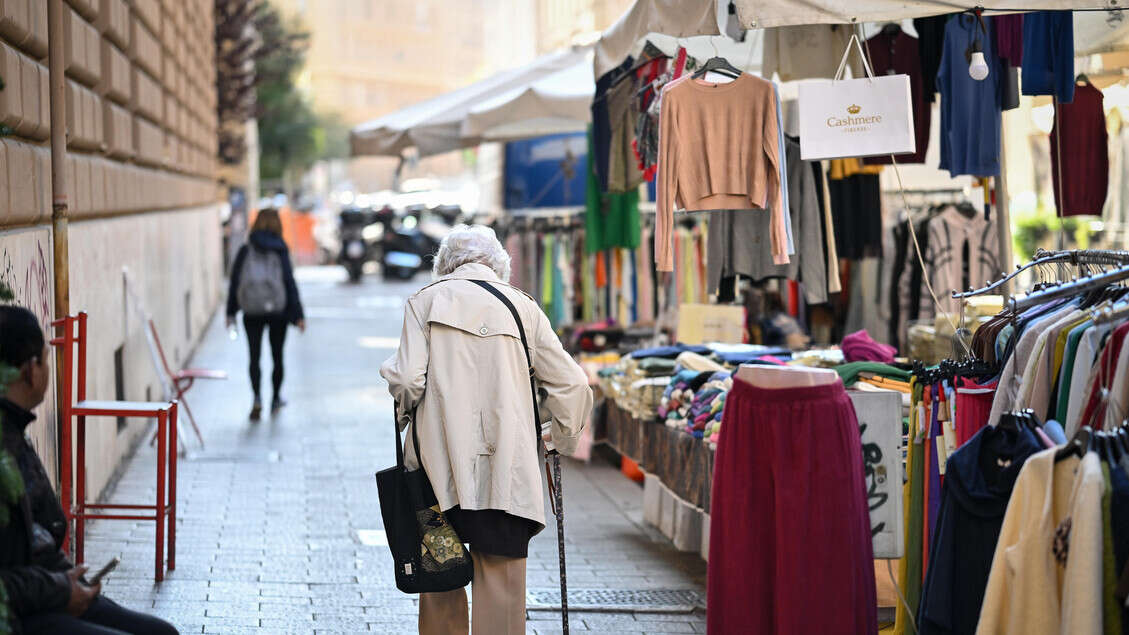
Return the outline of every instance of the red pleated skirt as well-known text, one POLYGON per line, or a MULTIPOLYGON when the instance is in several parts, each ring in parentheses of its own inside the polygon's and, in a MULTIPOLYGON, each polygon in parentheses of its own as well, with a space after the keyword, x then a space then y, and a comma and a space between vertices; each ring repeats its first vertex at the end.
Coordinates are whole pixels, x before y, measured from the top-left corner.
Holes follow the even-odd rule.
POLYGON ((711 504, 708 580, 707 632, 716 635, 747 634, 876 634, 877 613, 872 541, 859 429, 853 406, 841 383, 826 387, 763 389, 736 379, 727 398, 715 462, 711 504))

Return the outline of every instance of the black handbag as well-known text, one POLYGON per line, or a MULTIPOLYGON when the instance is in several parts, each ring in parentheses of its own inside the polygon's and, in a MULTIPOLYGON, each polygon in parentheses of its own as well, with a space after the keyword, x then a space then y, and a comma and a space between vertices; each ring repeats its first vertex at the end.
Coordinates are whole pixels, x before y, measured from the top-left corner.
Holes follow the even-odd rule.
POLYGON ((397 465, 376 473, 381 512, 389 545, 393 557, 397 589, 405 593, 443 592, 465 587, 473 579, 473 563, 467 549, 442 512, 420 458, 418 437, 414 420, 410 425, 418 468, 409 472, 404 465, 404 453, 396 416, 394 412, 397 465))

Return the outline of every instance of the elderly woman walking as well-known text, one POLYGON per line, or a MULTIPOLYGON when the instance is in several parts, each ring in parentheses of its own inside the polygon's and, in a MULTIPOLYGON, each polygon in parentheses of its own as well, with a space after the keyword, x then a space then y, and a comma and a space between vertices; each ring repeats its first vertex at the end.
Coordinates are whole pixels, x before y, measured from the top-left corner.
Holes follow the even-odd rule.
MULTIPOLYGON (((542 412, 551 415, 552 425, 545 435, 560 453, 573 453, 593 402, 584 371, 564 350, 547 317, 533 299, 509 284, 510 258, 489 227, 456 226, 443 242, 433 263, 436 280, 407 301, 399 349, 380 369, 397 404, 401 430, 411 421, 417 428, 422 463, 440 506, 461 539, 469 545, 474 567, 472 597, 474 633, 525 634, 525 584, 528 541, 545 527, 545 508, 529 379, 531 371, 543 392, 542 412), (515 306, 527 338, 532 366, 530 370, 514 316, 504 303, 474 281, 487 282, 498 290, 515 306)), ((422 635, 469 633, 467 598, 463 588, 446 593, 422 593, 419 606, 419 631, 422 635)), ((410 469, 416 453, 405 451, 410 469)))

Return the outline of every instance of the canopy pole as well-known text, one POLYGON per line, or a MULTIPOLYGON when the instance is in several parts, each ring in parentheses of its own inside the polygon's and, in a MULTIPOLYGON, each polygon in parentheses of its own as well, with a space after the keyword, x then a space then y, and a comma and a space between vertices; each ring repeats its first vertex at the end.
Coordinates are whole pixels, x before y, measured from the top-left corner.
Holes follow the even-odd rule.
MULTIPOLYGON (((999 261, 1003 269, 1001 273, 1005 275, 1011 272, 1015 265, 1012 250, 1012 235, 1010 223, 1010 201, 1007 183, 1007 154, 1006 150, 1007 136, 1004 132, 1006 125, 1006 117, 1002 117, 1001 123, 1000 150, 999 162, 1000 172, 996 182, 996 211, 997 233, 999 261)), ((1011 285, 1009 281, 1001 289, 1000 293, 1006 296, 1010 295, 1011 285)), ((979 284, 979 281, 972 281, 973 284, 979 284)))

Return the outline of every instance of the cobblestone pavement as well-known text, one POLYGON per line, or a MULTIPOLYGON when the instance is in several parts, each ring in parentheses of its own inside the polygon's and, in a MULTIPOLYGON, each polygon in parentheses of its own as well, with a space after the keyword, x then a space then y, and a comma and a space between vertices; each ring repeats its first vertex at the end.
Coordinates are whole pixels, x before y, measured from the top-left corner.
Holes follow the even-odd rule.
MULTIPOLYGON (((310 327, 305 336, 290 331, 284 393, 290 404, 276 417, 253 423, 246 420, 250 404, 244 335, 231 342, 218 318, 212 323, 197 353, 193 365, 227 369, 230 381, 198 383, 188 395, 208 443, 180 460, 177 569, 160 585, 153 584, 153 522, 101 521, 90 524, 86 561, 95 568, 115 554, 124 562, 105 584, 105 594, 128 606, 166 617, 184 633, 415 633, 417 600, 396 590, 387 548, 368 539, 382 529, 373 473, 394 463, 391 402, 377 369, 397 343, 403 300, 421 284, 388 284, 371 277, 359 286, 347 286, 336 268, 312 268, 298 271, 310 327)), ((567 460, 564 464, 569 591, 665 589, 704 591, 705 564, 694 554, 681 554, 641 522, 641 489, 597 459, 590 466, 567 460)), ((573 611, 570 622, 572 631, 631 633, 704 633, 703 613, 573 611)), ((128 463, 107 500, 132 503, 153 500, 156 453, 145 444, 128 463)), ((531 543, 527 582, 531 593, 558 588, 556 529, 552 524, 531 543)), ((530 609, 529 632, 561 632, 560 612, 530 609)), ((264 381, 269 377, 269 354, 264 354, 264 381)))

